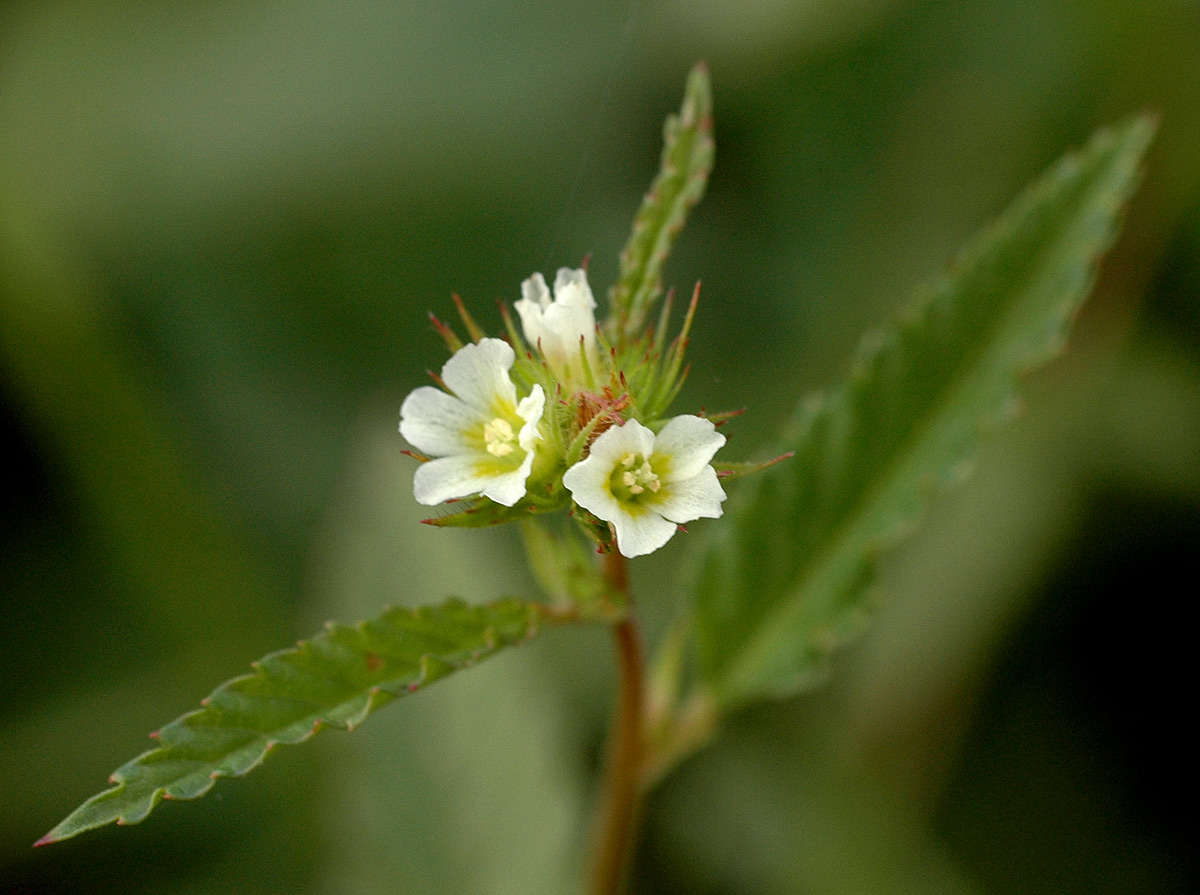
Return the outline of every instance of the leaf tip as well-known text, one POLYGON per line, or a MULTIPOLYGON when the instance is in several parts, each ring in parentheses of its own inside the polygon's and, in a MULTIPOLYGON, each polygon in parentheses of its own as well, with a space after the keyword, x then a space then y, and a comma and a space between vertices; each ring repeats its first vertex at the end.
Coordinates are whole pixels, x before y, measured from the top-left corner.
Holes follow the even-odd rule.
POLYGON ((1156 109, 1144 109, 1132 117, 1127 124, 1128 128, 1147 140, 1153 137, 1158 130, 1162 120, 1162 113, 1156 109))
POLYGON ((711 85, 710 72, 707 62, 703 60, 699 60, 694 64, 689 73, 685 87, 685 99, 684 108, 686 121, 688 111, 698 112, 697 118, 700 123, 711 117, 711 85))

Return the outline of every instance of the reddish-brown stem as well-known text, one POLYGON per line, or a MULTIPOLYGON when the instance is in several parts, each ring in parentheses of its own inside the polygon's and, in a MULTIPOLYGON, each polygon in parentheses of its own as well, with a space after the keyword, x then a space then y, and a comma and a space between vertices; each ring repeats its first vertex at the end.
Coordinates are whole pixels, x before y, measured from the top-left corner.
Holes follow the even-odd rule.
MULTIPOLYGON (((589 892, 593 895, 614 895, 621 891, 632 851, 640 804, 640 782, 645 758, 643 732, 645 705, 645 664, 640 635, 630 604, 625 618, 613 627, 619 673, 617 706, 597 824, 589 892)), ((605 579, 616 596, 629 602, 627 565, 625 558, 615 551, 604 554, 605 579)))

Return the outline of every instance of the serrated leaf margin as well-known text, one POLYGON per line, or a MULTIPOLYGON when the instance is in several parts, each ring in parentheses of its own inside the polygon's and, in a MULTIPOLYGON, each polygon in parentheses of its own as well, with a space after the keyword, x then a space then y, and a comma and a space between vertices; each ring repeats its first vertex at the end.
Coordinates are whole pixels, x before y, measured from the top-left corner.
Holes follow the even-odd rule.
POLYGON ((472 666, 506 647, 526 642, 537 634, 543 621, 564 619, 549 614, 545 605, 509 599, 480 606, 453 599, 435 606, 387 608, 379 617, 350 626, 328 623, 324 631, 292 648, 276 651, 251 664, 254 672, 227 681, 201 702, 202 708, 185 714, 151 735, 160 744, 121 766, 108 778, 114 787, 94 795, 34 844, 39 846, 61 841, 113 821, 120 825, 140 823, 162 800, 191 800, 205 795, 221 777, 239 777, 256 768, 277 745, 303 743, 325 727, 354 730, 374 711, 398 697, 408 695, 453 672, 472 666), (269 714, 267 705, 291 702, 316 707, 265 730, 221 724, 221 715, 244 718, 258 709, 269 714), (187 758, 188 747, 195 747, 197 735, 242 731, 246 741, 211 758, 187 758), (353 695, 326 704, 300 697, 285 685, 307 675, 305 686, 349 689, 353 695), (173 777, 147 786, 143 779, 154 766, 174 762, 185 766, 173 777), (324 664, 315 676, 303 663, 312 656, 324 664), (143 781, 145 791, 130 799, 125 791, 143 781), (272 686, 283 682, 283 689, 272 691, 272 686))
MULTIPOLYGON (((1077 178, 1088 163, 1097 164, 1096 178, 1107 177, 1108 189, 1083 206, 1073 224, 1080 238, 1074 263, 1059 265, 1061 299, 1047 311, 1045 324, 1021 356, 1007 367, 1002 400, 977 412, 966 438, 943 449, 952 460, 937 470, 918 470, 920 480, 897 500, 902 510, 861 540, 858 557, 837 569, 825 568, 833 559, 819 559, 785 586, 787 591, 757 625, 754 643, 737 658, 713 661, 731 631, 717 619, 706 632, 702 621, 697 628, 704 691, 727 710, 756 698, 789 696, 824 679, 829 654, 865 628, 865 604, 873 586, 874 558, 915 528, 932 493, 965 477, 981 426, 993 425, 1014 415, 1017 377, 1062 353, 1070 323, 1093 283, 1099 258, 1115 238, 1123 204, 1136 185, 1138 166, 1155 128, 1155 120, 1142 115, 1121 126, 1099 131, 1082 151, 1065 156, 966 247, 950 270, 922 291, 894 327, 867 335, 853 364, 849 381, 838 390, 806 399, 781 447, 797 451, 789 466, 806 463, 820 455, 820 439, 836 439, 836 429, 850 425, 846 418, 894 359, 898 344, 922 328, 945 324, 937 316, 952 296, 956 277, 984 262, 991 248, 1017 229, 1055 189, 1077 178), (805 585, 829 572, 843 593, 857 595, 812 628, 808 642, 793 644, 801 657, 785 675, 782 662, 771 668, 781 632, 794 627, 807 611, 805 585)), ((722 588, 714 581, 730 574, 722 565, 722 554, 731 551, 749 552, 754 545, 737 543, 740 533, 736 519, 747 514, 768 516, 780 511, 780 482, 770 479, 736 503, 727 525, 721 526, 701 566, 698 611, 703 620, 706 600, 722 588)), ((871 500, 886 487, 868 488, 849 516, 862 519, 869 514, 871 500)), ((829 536, 836 540, 854 527, 843 520, 829 536)), ((757 559, 755 581, 765 583, 762 560, 757 559)))
POLYGON ((610 319, 607 324, 609 337, 619 349, 638 339, 650 308, 662 292, 662 268, 691 208, 703 197, 714 159, 715 147, 712 131, 712 91, 707 65, 701 61, 690 70, 679 114, 668 116, 663 129, 664 142, 659 170, 635 215, 630 235, 619 256, 619 278, 609 291, 610 319))

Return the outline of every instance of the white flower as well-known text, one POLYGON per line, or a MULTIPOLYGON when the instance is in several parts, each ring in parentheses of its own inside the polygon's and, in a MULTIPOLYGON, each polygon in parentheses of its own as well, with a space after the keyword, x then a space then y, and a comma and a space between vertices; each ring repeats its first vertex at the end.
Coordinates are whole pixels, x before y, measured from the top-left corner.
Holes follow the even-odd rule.
POLYGON ((628 558, 647 554, 663 546, 677 530, 677 525, 699 518, 719 518, 722 514, 721 503, 727 498, 709 461, 726 440, 709 420, 685 414, 671 419, 656 436, 650 429, 633 420, 604 431, 592 445, 588 457, 572 466, 562 479, 576 503, 615 528, 619 552, 628 558))
POLYGON ((509 507, 524 497, 537 441, 542 437, 537 428, 546 404, 542 387, 535 384, 530 394, 518 402, 515 386, 508 373, 514 362, 514 350, 504 341, 487 337, 476 344, 467 344, 456 352, 442 367, 441 379, 452 395, 431 386, 420 387, 408 395, 401 408, 400 433, 418 450, 435 458, 418 467, 413 481, 416 502, 429 505, 477 494, 509 507))
POLYGON ((538 347, 556 377, 575 389, 587 387, 588 383, 584 372, 583 355, 594 374, 599 371, 599 358, 596 350, 594 309, 596 305, 584 271, 560 268, 556 276, 553 302, 543 276, 537 272, 521 283, 522 298, 513 305, 520 316, 525 337, 531 346, 538 347), (581 338, 584 352, 581 357, 581 338))

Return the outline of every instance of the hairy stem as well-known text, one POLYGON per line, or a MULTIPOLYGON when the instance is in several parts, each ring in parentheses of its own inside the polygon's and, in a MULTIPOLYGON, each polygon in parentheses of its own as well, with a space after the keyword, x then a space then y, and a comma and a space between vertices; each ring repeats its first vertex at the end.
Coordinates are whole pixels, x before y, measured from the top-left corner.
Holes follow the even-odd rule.
MULTIPOLYGON (((643 765, 645 758, 643 730, 645 707, 645 662, 637 622, 630 604, 626 617, 613 627, 619 673, 619 683, 615 723, 612 731, 601 803, 596 825, 596 837, 590 879, 590 895, 614 895, 621 891, 632 851, 639 810, 643 765)), ((604 554, 604 572, 606 581, 617 597, 629 598, 627 565, 624 557, 614 550, 604 554)))

